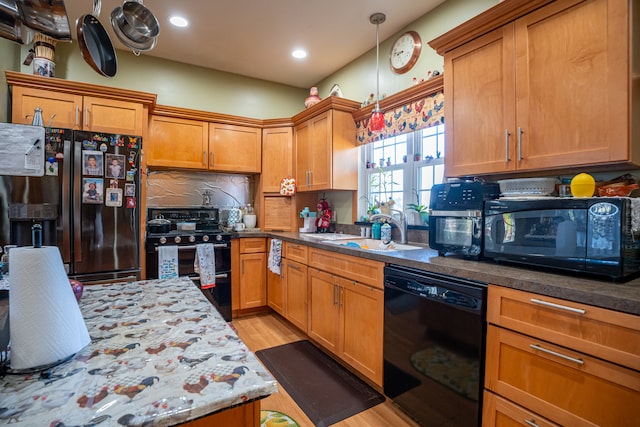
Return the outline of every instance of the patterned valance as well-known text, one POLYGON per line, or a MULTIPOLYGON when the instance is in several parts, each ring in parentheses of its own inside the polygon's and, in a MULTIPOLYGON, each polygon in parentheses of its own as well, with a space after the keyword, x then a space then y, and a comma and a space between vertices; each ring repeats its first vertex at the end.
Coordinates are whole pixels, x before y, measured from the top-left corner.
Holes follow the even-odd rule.
POLYGON ((404 105, 391 110, 385 111, 385 129, 380 133, 372 133, 369 129, 369 116, 362 120, 356 121, 356 127, 357 145, 362 145, 390 137, 444 123, 444 94, 441 90, 424 98, 404 105))

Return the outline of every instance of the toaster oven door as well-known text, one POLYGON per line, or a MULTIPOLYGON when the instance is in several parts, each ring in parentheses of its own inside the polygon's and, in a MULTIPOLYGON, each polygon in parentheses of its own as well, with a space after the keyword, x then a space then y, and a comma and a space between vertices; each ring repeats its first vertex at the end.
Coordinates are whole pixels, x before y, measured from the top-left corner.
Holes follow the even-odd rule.
POLYGON ((474 216, 456 215, 453 211, 447 215, 431 214, 429 218, 429 244, 430 248, 438 251, 440 255, 453 254, 457 254, 477 259, 481 256, 482 248, 482 216, 474 216))

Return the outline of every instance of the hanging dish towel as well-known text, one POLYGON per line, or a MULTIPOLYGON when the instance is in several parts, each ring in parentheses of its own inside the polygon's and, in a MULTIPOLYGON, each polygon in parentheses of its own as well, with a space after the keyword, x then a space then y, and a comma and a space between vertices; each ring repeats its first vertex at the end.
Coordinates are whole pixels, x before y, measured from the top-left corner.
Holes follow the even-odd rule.
POLYGON ((268 261, 269 270, 274 273, 279 275, 281 272, 281 261, 282 241, 278 239, 271 239, 270 251, 268 261))
POLYGON ((158 279, 169 279, 178 277, 178 248, 175 244, 170 246, 162 246, 158 247, 158 279))
POLYGON ((215 269, 215 263, 214 246, 210 243, 196 245, 196 254, 194 262, 194 271, 200 274, 200 279, 201 289, 205 289, 215 287, 215 278, 216 274, 215 269))

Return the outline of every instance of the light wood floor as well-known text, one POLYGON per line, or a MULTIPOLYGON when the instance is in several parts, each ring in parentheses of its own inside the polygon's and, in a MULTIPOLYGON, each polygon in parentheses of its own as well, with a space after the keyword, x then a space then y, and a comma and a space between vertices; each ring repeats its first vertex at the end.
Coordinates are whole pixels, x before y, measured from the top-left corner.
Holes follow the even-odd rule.
MULTIPOLYGON (((308 338, 279 316, 274 314, 261 314, 236 319, 232 322, 242 340, 253 352, 263 349, 280 345, 308 338)), ((380 404, 335 424, 338 427, 413 427, 418 426, 388 400, 380 404)), ((276 410, 287 414, 293 418, 303 427, 312 427, 313 423, 280 385, 278 392, 261 401, 262 409, 276 410)))

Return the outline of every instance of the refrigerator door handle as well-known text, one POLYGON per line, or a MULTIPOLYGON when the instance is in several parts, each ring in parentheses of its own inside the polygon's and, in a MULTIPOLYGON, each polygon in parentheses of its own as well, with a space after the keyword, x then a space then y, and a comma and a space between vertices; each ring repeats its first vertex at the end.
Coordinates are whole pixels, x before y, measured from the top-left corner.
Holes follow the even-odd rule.
POLYGON ((73 187, 76 194, 72 194, 73 208, 74 249, 74 262, 82 262, 82 228, 81 205, 83 188, 82 187, 82 145, 80 142, 74 141, 74 183, 73 187))
MULTIPOLYGON (((71 165, 68 163, 63 165, 62 181, 61 186, 61 194, 62 200, 61 204, 62 208, 62 225, 64 230, 62 240, 62 257, 64 262, 67 263, 71 261, 71 235, 70 231, 71 205, 70 207, 71 199, 71 165)), ((71 159, 72 141, 66 140, 65 139, 63 147, 63 155, 66 160, 71 159)))

